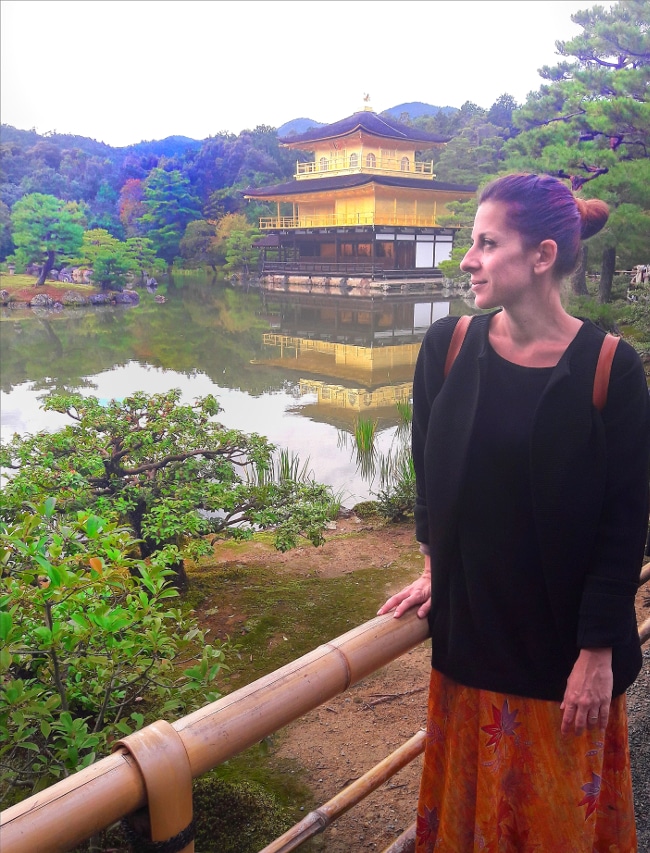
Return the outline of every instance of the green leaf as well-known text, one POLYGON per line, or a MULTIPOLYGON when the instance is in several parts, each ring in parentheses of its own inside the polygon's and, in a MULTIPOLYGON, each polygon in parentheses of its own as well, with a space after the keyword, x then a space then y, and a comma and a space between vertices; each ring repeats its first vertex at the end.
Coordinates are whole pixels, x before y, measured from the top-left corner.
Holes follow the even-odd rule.
POLYGON ((51 496, 45 499, 44 506, 44 514, 46 518, 51 518, 54 512, 56 501, 55 497, 51 496))
POLYGON ((3 647, 4 648, 0 648, 0 669, 3 673, 8 671, 10 666, 12 662, 12 656, 7 648, 3 647))
POLYGON ((85 526, 85 530, 91 540, 96 538, 103 525, 103 520, 96 516, 91 514, 86 521, 85 526))
POLYGON ((5 641, 9 635, 13 623, 12 614, 5 610, 0 611, 0 640, 5 641))

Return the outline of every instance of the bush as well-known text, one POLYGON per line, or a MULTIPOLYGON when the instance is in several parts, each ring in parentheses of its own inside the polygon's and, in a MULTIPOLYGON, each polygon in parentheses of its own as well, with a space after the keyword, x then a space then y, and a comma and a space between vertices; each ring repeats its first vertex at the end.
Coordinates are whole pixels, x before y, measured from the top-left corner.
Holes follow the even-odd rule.
POLYGON ((15 802, 86 766, 109 751, 112 742, 168 713, 176 717, 219 697, 213 686, 224 659, 223 647, 209 645, 193 619, 171 605, 178 594, 167 582, 171 572, 155 561, 146 563, 131 558, 135 543, 127 531, 92 514, 79 512, 76 518, 61 522, 55 514, 55 501, 49 498, 40 507, 32 507, 10 522, 0 522, 0 564, 3 582, 0 597, 0 680, 0 756, 4 773, 2 795, 15 802))
POLYGON ((103 401, 79 394, 49 395, 43 408, 67 414, 72 422, 62 430, 15 437, 0 448, 0 465, 13 471, 4 491, 5 516, 9 517, 27 501, 37 501, 55 495, 59 512, 67 514, 88 508, 102 517, 116 517, 131 528, 142 558, 164 559, 175 572, 175 582, 181 588, 187 585, 183 559, 211 553, 210 536, 250 537, 255 529, 275 529, 275 545, 283 551, 293 547, 304 537, 316 545, 322 544, 324 529, 336 502, 331 490, 307 477, 299 481, 290 478, 302 476, 298 464, 289 463, 288 470, 273 474, 275 448, 263 436, 227 429, 215 419, 221 408, 212 395, 196 399, 192 405, 181 405, 179 389, 160 394, 136 393, 122 400, 103 401))

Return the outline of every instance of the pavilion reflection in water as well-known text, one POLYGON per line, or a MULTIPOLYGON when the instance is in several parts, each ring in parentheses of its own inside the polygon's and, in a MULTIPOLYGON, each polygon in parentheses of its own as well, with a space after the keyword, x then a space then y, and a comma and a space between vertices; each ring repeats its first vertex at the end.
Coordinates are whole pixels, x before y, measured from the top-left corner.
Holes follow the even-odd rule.
POLYGON ((262 295, 272 331, 264 335, 264 344, 268 354, 263 361, 299 374, 300 394, 314 394, 316 401, 300 408, 301 414, 316 421, 329 423, 347 431, 352 431, 359 417, 370 417, 385 428, 398 422, 397 403, 411 401, 414 367, 424 334, 433 321, 449 314, 450 302, 439 294, 430 292, 385 294, 319 290, 291 286, 277 290, 265 288, 262 295))

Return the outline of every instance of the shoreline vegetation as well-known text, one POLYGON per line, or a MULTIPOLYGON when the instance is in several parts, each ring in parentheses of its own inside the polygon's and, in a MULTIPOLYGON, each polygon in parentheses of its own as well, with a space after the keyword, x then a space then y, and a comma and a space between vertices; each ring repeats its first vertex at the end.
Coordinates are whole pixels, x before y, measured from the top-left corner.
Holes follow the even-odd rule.
MULTIPOLYGON (((610 302, 600 303, 598 297, 599 282, 597 277, 590 277, 587 294, 579 296, 568 290, 564 294, 569 313, 591 320, 606 330, 624 336, 637 350, 647 367, 647 372, 650 378, 650 288, 647 284, 635 294, 634 302, 630 300, 630 272, 618 272, 615 278, 610 302)), ((87 304, 120 304, 137 305, 143 286, 130 285, 122 290, 107 290, 93 284, 48 280, 42 285, 36 285, 37 276, 25 274, 10 274, 0 269, 0 307, 19 309, 30 307, 52 308, 55 304, 72 308, 87 304)), ((462 296, 467 294, 462 282, 445 280, 443 293, 453 292, 462 296)), ((173 270, 172 276, 188 274, 201 275, 201 270, 173 270)), ((154 300, 164 303, 164 276, 154 300)), ((206 280, 215 280, 215 274, 204 269, 206 280)))
MULTIPOLYGON (((73 307, 91 303, 91 297, 102 297, 101 304, 113 302, 118 291, 106 291, 97 286, 86 283, 47 281, 42 285, 36 285, 37 277, 24 274, 11 275, 0 271, 0 305, 11 308, 36 307, 47 307, 57 303, 66 307, 73 307)), ((125 290, 120 293, 133 293, 137 295, 137 291, 125 290)), ((131 304, 135 304, 135 298, 131 304)))

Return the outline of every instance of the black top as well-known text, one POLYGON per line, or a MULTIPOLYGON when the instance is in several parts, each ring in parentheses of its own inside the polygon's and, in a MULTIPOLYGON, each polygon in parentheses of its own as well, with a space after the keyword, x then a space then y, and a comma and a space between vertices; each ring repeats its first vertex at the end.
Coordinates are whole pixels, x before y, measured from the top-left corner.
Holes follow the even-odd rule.
POLYGON ((481 391, 467 460, 472 474, 460 497, 456 567, 451 576, 449 593, 454 603, 454 617, 463 627, 459 632, 446 623, 434 638, 433 647, 437 667, 454 679, 472 686, 512 692, 513 682, 526 695, 535 695, 541 682, 545 685, 561 650, 557 636, 548 636, 552 615, 536 541, 532 504, 529 453, 534 413, 553 368, 527 368, 505 360, 489 346, 486 379, 481 391))
POLYGON ((586 320, 556 366, 546 371, 528 370, 500 360, 489 347, 490 314, 474 316, 462 347, 446 379, 443 368, 456 318, 443 318, 432 325, 422 342, 414 377, 413 408, 413 455, 417 490, 415 514, 417 540, 429 547, 432 569, 432 605, 429 613, 433 666, 464 684, 549 700, 561 700, 568 677, 581 648, 612 647, 614 696, 626 690, 641 669, 641 654, 634 607, 648 524, 648 483, 650 475, 650 400, 642 363, 630 345, 620 340, 612 366, 607 403, 601 413, 592 404, 594 373, 604 333, 586 320), (470 512, 479 531, 474 544, 467 542, 470 512), (466 590, 471 570, 472 591, 466 590))

